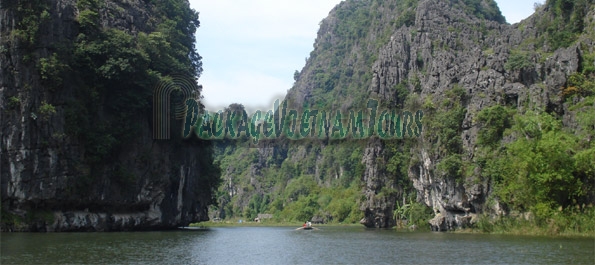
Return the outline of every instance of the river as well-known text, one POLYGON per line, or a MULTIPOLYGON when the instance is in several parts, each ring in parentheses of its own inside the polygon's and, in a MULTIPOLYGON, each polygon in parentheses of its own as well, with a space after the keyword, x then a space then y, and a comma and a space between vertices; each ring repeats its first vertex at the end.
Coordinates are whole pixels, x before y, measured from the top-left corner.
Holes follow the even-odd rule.
POLYGON ((453 264, 553 264, 595 264, 595 238, 546 237, 476 234, 420 232, 399 232, 392 230, 367 229, 360 227, 322 227, 318 230, 297 231, 290 227, 222 227, 196 231, 129 232, 107 233, 1 233, 1 264, 453 264))

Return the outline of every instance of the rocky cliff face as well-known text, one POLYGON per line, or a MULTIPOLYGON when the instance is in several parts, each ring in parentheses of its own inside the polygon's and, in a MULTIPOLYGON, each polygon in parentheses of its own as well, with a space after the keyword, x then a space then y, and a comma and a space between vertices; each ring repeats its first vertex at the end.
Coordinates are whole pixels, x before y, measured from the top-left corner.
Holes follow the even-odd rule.
MULTIPOLYGON (((530 67, 523 69, 507 69, 506 65, 513 51, 526 40, 537 36, 537 17, 543 14, 543 10, 520 24, 510 25, 473 18, 443 1, 421 1, 417 7, 416 22, 412 27, 397 31, 389 44, 380 50, 381 58, 372 68, 377 74, 372 82, 371 91, 387 99, 396 96, 388 92, 388 87, 402 80, 410 80, 412 74, 420 75, 419 92, 421 100, 431 100, 437 104, 449 100, 447 91, 457 86, 466 93, 461 103, 465 111, 463 118, 455 125, 459 126, 456 137, 460 137, 462 160, 474 163, 479 125, 475 118, 479 110, 498 104, 511 106, 522 112, 528 102, 533 102, 543 109, 553 109, 564 115, 568 115, 569 111, 564 109, 559 89, 565 85, 567 77, 578 70, 581 50, 578 43, 566 49, 559 49, 548 55, 541 55, 548 58, 531 58, 530 67), (413 37, 407 30, 416 30, 419 34, 413 37), (424 67, 421 74, 419 67, 420 63, 424 67), (394 55, 401 55, 400 60, 394 55)), ((453 175, 439 173, 437 166, 445 157, 438 152, 432 151, 431 130, 425 130, 422 139, 412 152, 419 162, 411 163, 408 175, 418 193, 418 198, 434 210, 436 217, 429 222, 434 230, 448 230, 469 225, 477 213, 503 214, 499 203, 486 204, 492 190, 493 180, 486 178, 477 170, 465 177, 464 181, 456 181, 453 175)), ((436 115, 429 110, 427 114, 436 115)))
MULTIPOLYGON (((167 229, 207 219, 207 205, 211 203, 212 189, 217 183, 212 176, 209 144, 192 140, 184 141, 179 137, 181 124, 172 124, 172 140, 153 140, 150 104, 150 97, 154 84, 138 84, 147 81, 138 69, 152 69, 160 76, 169 75, 151 64, 158 59, 151 54, 141 54, 148 62, 134 61, 121 54, 100 49, 120 49, 126 46, 124 39, 136 44, 141 33, 148 34, 158 31, 159 26, 166 18, 180 22, 181 14, 174 18, 157 14, 158 6, 150 1, 92 1, 54 0, 50 1, 2 1, 0 13, 1 50, 0 57, 0 106, 1 142, 0 165, 2 204, 2 231, 109 231, 167 229), (121 47, 109 44, 107 36, 103 41, 93 40, 93 36, 106 36, 116 31, 120 33, 121 47), (119 111, 109 109, 119 104, 113 97, 121 98, 126 89, 139 99, 123 103, 119 111), (87 70, 102 68, 108 74, 124 73, 122 77, 98 78, 87 70), (105 43, 88 58, 78 54, 95 43, 105 43), (91 69, 85 58, 101 64, 91 69), (109 62, 120 61, 119 68, 109 68, 109 62), (134 110, 130 105, 142 106, 134 110), (119 117, 125 117, 120 124, 119 117)), ((187 1, 164 1, 179 7, 178 11, 193 16, 187 1)), ((158 49, 165 47, 165 43, 152 43, 151 47, 158 49)), ((194 30, 188 30, 186 37, 194 40, 194 30)), ((182 58, 189 58, 188 50, 181 49, 182 58)), ((167 42, 177 44, 174 39, 165 38, 167 42)), ((190 62, 182 62, 190 68, 190 62)))
MULTIPOLYGON (((262 140, 257 146, 246 141, 223 143, 218 149, 226 184, 218 196, 219 206, 215 215, 249 218, 263 212, 272 213, 281 220, 303 221, 310 218, 330 222, 359 222, 368 227, 384 228, 409 222, 442 231, 473 225, 479 217, 518 216, 539 207, 548 208, 543 219, 549 222, 547 215, 562 208, 583 208, 594 202, 593 190, 583 184, 594 182, 591 165, 595 151, 591 143, 595 127, 592 121, 595 90, 593 79, 595 72, 593 43, 595 15, 592 1, 551 0, 536 9, 535 14, 518 24, 507 24, 493 0, 414 0, 358 1, 341 1, 321 23, 313 49, 302 70, 295 73, 296 82, 285 98, 286 108, 300 114, 308 110, 330 113, 341 112, 344 126, 350 126, 350 111, 367 113, 363 119, 367 129, 372 123, 371 108, 394 110, 404 123, 405 111, 423 111, 421 133, 384 139, 378 133, 364 137, 330 137, 315 130, 317 135, 308 139, 288 139, 262 140), (528 143, 522 149, 537 145, 538 135, 549 130, 542 123, 553 122, 557 134, 573 140, 573 144, 528 153, 539 157, 559 150, 561 157, 574 157, 571 168, 542 167, 531 172, 533 165, 511 169, 517 159, 508 147, 526 139, 528 143), (504 170, 530 172, 524 175, 502 174, 504 170), (532 192, 543 194, 539 202, 530 198, 532 192), (534 135, 526 134, 528 130, 541 131, 534 135), (515 193, 525 193, 525 198, 515 197, 515 193), (537 116, 546 117, 549 121, 540 121, 537 116), (534 185, 528 190, 521 185, 534 185)), ((556 158, 540 164, 556 164, 556 158)))
MULTIPOLYGON (((379 51, 379 58, 372 68, 374 75, 370 89, 370 95, 377 95, 387 101, 398 96, 389 89, 403 80, 411 80, 414 75, 419 76, 418 91, 421 102, 429 99, 437 105, 451 100, 447 92, 457 86, 466 93, 461 103, 465 111, 464 116, 458 125, 457 137, 461 138, 461 148, 462 160, 473 163, 477 146, 478 131, 481 127, 475 119, 476 115, 480 110, 498 104, 512 106, 521 112, 529 108, 526 103, 531 102, 543 110, 555 112, 563 116, 573 115, 560 96, 560 89, 564 87, 569 76, 579 70, 581 54, 590 52, 589 48, 583 51, 580 47, 591 47, 591 40, 576 43, 567 48, 560 48, 546 55, 535 55, 530 60, 529 67, 522 69, 511 69, 506 65, 514 51, 528 39, 534 38, 540 34, 536 30, 540 16, 546 16, 543 9, 520 24, 510 25, 474 18, 456 8, 446 1, 421 1, 417 7, 414 26, 399 29, 391 35, 391 41, 379 51), (418 32, 413 36, 412 31, 418 32)), ((486 211, 495 214, 502 214, 500 204, 485 205, 491 190, 492 180, 482 177, 479 170, 466 176, 464 181, 456 181, 454 176, 448 174, 440 175, 437 165, 446 158, 437 151, 432 151, 432 146, 437 144, 428 136, 437 133, 426 129, 419 143, 414 147, 413 152, 416 162, 410 164, 408 175, 418 193, 418 199, 433 209, 436 215, 430 222, 434 230, 448 230, 469 225, 475 214, 486 211)), ((371 216, 383 215, 382 211, 371 216)), ((577 124, 565 124, 571 128, 577 124)), ((431 111, 426 110, 426 114, 433 115, 431 111)), ((586 16, 585 20, 593 18, 586 16)))
MULTIPOLYGON (((587 33, 565 48, 552 48, 547 42, 540 47, 537 40, 544 35, 543 19, 554 19, 553 7, 542 7, 531 17, 514 26, 505 23, 491 1, 477 1, 481 7, 470 12, 470 6, 462 1, 421 0, 417 1, 375 1, 367 2, 347 1, 336 7, 322 23, 314 49, 294 88, 288 92, 287 100, 295 106, 316 105, 321 91, 332 96, 331 102, 342 103, 341 109, 358 108, 359 97, 379 99, 381 105, 393 108, 422 109, 426 112, 422 136, 406 147, 411 157, 407 164, 407 177, 412 183, 418 201, 433 209, 435 217, 429 222, 433 229, 442 231, 468 226, 479 212, 502 216, 506 212, 498 202, 487 203, 493 189, 493 180, 483 176, 479 168, 469 169, 467 173, 444 170, 441 166, 454 157, 461 164, 475 164, 478 132, 481 128, 476 116, 480 110, 495 105, 511 106, 521 112, 531 108, 559 114, 570 129, 578 126, 571 118, 576 115, 561 98, 560 89, 566 86, 569 75, 578 71, 585 54, 592 53, 592 29, 585 28, 587 33), (357 16, 357 10, 371 19, 361 21, 365 30, 344 47, 339 47, 338 33, 341 29, 344 10, 355 10, 350 16, 357 16), (524 59, 527 64, 521 67, 512 65, 520 50, 528 51, 524 59), (335 82, 324 88, 324 73, 336 74, 335 82), (442 111, 457 115, 456 121, 438 120, 442 111), (442 126, 449 126, 454 144, 440 134, 442 126), (362 88, 352 88, 352 83, 361 82, 362 88), (410 95, 405 103, 403 94, 410 95), (432 126, 432 121, 442 125, 432 126), (334 68, 343 69, 337 73, 334 68)), ((403 177, 387 171, 386 166, 392 156, 382 141, 371 139, 362 153, 362 163, 366 167, 361 177, 365 199, 360 206, 365 216, 361 223, 369 227, 389 227, 395 224, 393 210, 402 197, 397 193, 387 196, 379 196, 386 187, 394 188, 397 179, 403 177)), ((586 25, 592 25, 595 12, 590 4, 585 17, 577 19, 586 25)))

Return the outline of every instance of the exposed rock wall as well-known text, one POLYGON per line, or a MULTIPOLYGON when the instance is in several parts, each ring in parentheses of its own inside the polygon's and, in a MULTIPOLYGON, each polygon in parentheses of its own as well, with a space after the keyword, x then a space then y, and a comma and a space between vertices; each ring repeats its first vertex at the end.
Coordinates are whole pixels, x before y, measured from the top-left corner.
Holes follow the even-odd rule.
MULTIPOLYGON (((479 128, 474 116, 482 109, 497 104, 512 106, 521 111, 528 107, 542 109, 562 115, 566 125, 574 129, 577 125, 572 120, 573 112, 568 110, 560 96, 560 88, 566 84, 567 77, 578 70, 582 53, 587 52, 580 47, 590 47, 591 40, 585 39, 567 48, 558 49, 548 54, 533 53, 528 59, 533 66, 520 69, 505 69, 512 52, 528 39, 535 38, 544 33, 538 31, 540 19, 548 14, 543 8, 520 24, 512 25, 490 20, 481 19, 466 12, 455 1, 421 0, 415 9, 415 22, 410 25, 396 28, 391 32, 389 40, 376 51, 370 47, 376 40, 376 29, 382 29, 386 18, 391 18, 390 7, 393 1, 386 1, 375 6, 380 18, 368 28, 372 33, 365 35, 339 63, 340 67, 356 67, 359 63, 352 61, 370 48, 377 57, 369 71, 372 77, 366 92, 369 98, 379 99, 382 104, 393 106, 400 98, 394 86, 405 83, 410 93, 419 95, 417 107, 421 107, 421 103, 429 101, 437 106, 451 100, 446 94, 456 86, 462 88, 466 95, 461 102, 466 115, 460 124, 463 161, 473 161, 479 128)), ((437 144, 426 137, 437 132, 426 130, 410 150, 413 162, 408 169, 408 177, 417 193, 417 199, 434 210, 435 218, 429 222, 433 229, 441 231, 468 226, 476 215, 485 211, 495 215, 505 213, 498 203, 487 205, 487 199, 493 189, 491 180, 482 178, 478 170, 464 181, 457 181, 454 176, 437 174, 436 166, 444 157, 431 149, 437 144)), ((369 227, 391 227, 394 223, 392 211, 400 198, 378 197, 378 193, 389 184, 392 177, 381 169, 388 160, 387 152, 377 140, 371 139, 364 152, 362 162, 366 167, 362 177, 366 201, 361 205, 365 215, 362 223, 369 227)), ((308 61, 293 89, 289 91, 287 100, 299 106, 312 95, 316 93, 317 72, 313 71, 325 59, 315 58, 308 61)), ((313 54, 318 55, 325 44, 332 47, 333 39, 331 32, 337 25, 336 15, 339 8, 348 8, 349 3, 335 9, 322 23, 313 54)), ((336 86, 332 92, 340 98, 345 99, 340 91, 346 88, 336 86)), ((584 19, 590 21, 593 11, 584 19)))
MULTIPOLYGON (((219 146, 226 186, 219 198, 220 207, 215 214, 223 218, 227 215, 244 216, 251 211, 270 211, 279 218, 289 220, 311 218, 333 222, 359 222, 368 227, 386 228, 396 224, 396 209, 416 200, 424 216, 433 212, 434 217, 428 224, 434 230, 443 231, 471 225, 479 214, 494 216, 509 214, 509 209, 495 198, 495 181, 483 173, 479 160, 486 146, 477 143, 479 132, 485 125, 478 122, 480 110, 497 105, 522 114, 529 110, 550 113, 563 121, 565 129, 580 130, 575 113, 559 94, 570 75, 580 70, 584 54, 593 54, 593 27, 588 27, 578 40, 560 49, 549 48, 546 29, 556 14, 546 6, 537 9, 534 15, 515 25, 505 24, 494 1, 432 0, 400 0, 370 1, 348 0, 337 5, 321 23, 313 49, 303 69, 295 74, 296 82, 285 98, 289 110, 317 110, 329 113, 340 110, 346 122, 348 110, 369 110, 368 99, 375 99, 379 108, 425 112, 421 136, 407 139, 391 140, 379 139, 378 135, 338 139, 321 134, 315 139, 287 139, 263 140, 258 144, 226 143, 219 146), (441 168, 449 158, 454 160, 454 171, 441 168), (511 60, 520 54, 522 66, 511 67, 511 60), (341 192, 350 198, 334 198, 341 192)), ((585 25, 593 25, 595 11, 591 7, 585 18, 585 25)), ((499 144, 514 142, 513 136, 504 135, 499 144)))
MULTIPOLYGON (((27 1, 6 1, 2 0, 0 14, 1 49, 0 58, 0 104, 1 144, 0 163, 2 206, 2 230, 13 231, 107 231, 168 229, 194 222, 207 220, 207 205, 211 203, 211 191, 214 184, 201 180, 210 164, 210 145, 196 141, 184 141, 178 137, 170 140, 152 140, 151 112, 140 113, 133 122, 139 126, 134 139, 125 143, 111 158, 115 163, 89 163, 86 156, 89 152, 80 138, 68 134, 66 117, 77 92, 77 76, 65 73, 58 87, 48 86, 40 70, 40 58, 44 58, 64 47, 71 47, 79 32, 77 0, 55 0, 44 2, 48 15, 39 26, 35 43, 32 47, 16 35, 16 29, 23 20, 23 14, 18 12, 19 7, 28 5, 27 1), (44 103, 53 106, 53 110, 41 110, 44 103)), ((152 28, 151 8, 147 1, 132 0, 128 1, 105 1, 100 10, 99 19, 103 28, 117 28, 135 34, 152 28)), ((112 118, 100 110, 88 117, 95 122, 112 118)), ((172 125, 172 135, 179 135, 180 123, 172 125)))

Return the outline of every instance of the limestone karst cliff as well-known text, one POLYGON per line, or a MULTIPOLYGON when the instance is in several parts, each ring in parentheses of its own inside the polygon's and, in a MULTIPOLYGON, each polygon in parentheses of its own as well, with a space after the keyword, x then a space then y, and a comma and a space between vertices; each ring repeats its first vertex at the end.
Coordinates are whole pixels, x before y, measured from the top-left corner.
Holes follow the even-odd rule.
POLYGON ((276 213, 280 219, 314 218, 330 222, 360 222, 368 227, 390 227, 396 224, 396 218, 410 219, 399 212, 405 204, 427 207, 415 213, 432 215, 424 224, 441 231, 473 225, 480 215, 491 217, 515 215, 539 212, 545 217, 551 209, 583 208, 593 203, 593 169, 590 161, 595 161, 593 145, 593 71, 595 62, 593 44, 595 11, 592 1, 551 0, 537 7, 532 16, 514 25, 507 24, 493 0, 398 0, 392 1, 343 1, 321 22, 314 48, 302 70, 295 73, 296 82, 285 98, 291 109, 341 110, 347 116, 350 110, 370 110, 369 99, 377 100, 379 108, 402 110, 423 110, 423 129, 420 136, 396 140, 382 140, 377 135, 362 139, 331 139, 262 141, 260 149, 222 145, 219 159, 222 163, 224 185, 219 193, 217 214, 252 216, 261 211, 276 213))
MULTIPOLYGON (((199 24, 198 15, 185 0, 150 1, 138 0, 109 1, 99 0, 1 0, 0 5, 0 104, 1 144, 0 163, 3 231, 110 231, 168 229, 207 219, 207 207, 212 201, 212 190, 218 186, 218 173, 212 162, 210 142, 181 139, 181 123, 172 116, 171 139, 153 140, 152 92, 159 83, 171 81, 173 77, 183 78, 199 93, 196 79, 202 70, 200 58, 194 47, 194 34, 199 24)), ((172 102, 180 95, 173 93, 172 102)))

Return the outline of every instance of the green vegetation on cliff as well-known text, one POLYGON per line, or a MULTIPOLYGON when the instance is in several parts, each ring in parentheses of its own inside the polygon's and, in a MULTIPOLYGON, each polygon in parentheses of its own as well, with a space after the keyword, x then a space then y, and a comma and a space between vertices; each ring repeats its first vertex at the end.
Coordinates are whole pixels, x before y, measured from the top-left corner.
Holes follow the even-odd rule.
MULTIPOLYGON (((361 151, 356 143, 346 143, 342 145, 330 145, 323 149, 318 146, 319 142, 304 143, 301 148, 293 148, 286 152, 304 152, 304 156, 300 161, 286 158, 288 154, 274 153, 280 148, 271 143, 270 152, 267 157, 256 148, 249 148, 249 140, 242 143, 234 143, 226 142, 218 143, 215 148, 222 152, 217 154, 222 170, 223 184, 218 195, 218 217, 226 218, 231 217, 241 217, 251 220, 257 217, 258 213, 272 213, 276 221, 285 222, 309 220, 313 217, 322 218, 327 222, 346 223, 353 223, 361 220, 361 213, 356 202, 360 200, 361 195, 358 184, 359 179, 355 176, 361 175, 362 167, 360 161, 361 151), (324 163, 318 164, 315 157, 311 154, 321 153, 327 158, 324 163), (258 171, 258 175, 252 178, 244 178, 258 171)), ((270 143, 260 143, 266 145, 270 143)))
MULTIPOLYGON (((185 0, 112 1, 106 0, 35 1, 2 1, 0 19, 13 22, 0 25, 2 36, 0 40, 1 78, 3 102, 9 102, 9 108, 2 107, 2 154, 0 163, 2 171, 2 230, 57 231, 101 231, 169 228, 206 219, 206 206, 214 202, 212 196, 220 181, 219 168, 213 161, 212 143, 195 139, 182 139, 179 133, 172 133, 173 139, 154 141, 151 134, 155 121, 151 118, 154 89, 160 85, 174 80, 182 80, 193 86, 195 99, 200 99, 200 89, 196 82, 202 71, 201 58, 195 48, 195 33, 199 25, 198 14, 185 0), (57 223, 46 217, 63 214, 57 223)), ((182 93, 177 89, 166 99, 174 103, 181 101, 182 93)), ((176 120, 173 126, 177 129, 180 122, 176 120)))
MULTIPOLYGON (((592 203, 593 187, 592 183, 595 183, 595 168, 592 163, 595 159, 595 147, 590 143, 590 139, 595 133, 592 127, 578 134, 574 133, 563 127, 561 121, 548 113, 531 111, 523 114, 510 115, 516 111, 497 106, 482 110, 480 116, 487 126, 480 133, 480 139, 486 139, 483 151, 477 159, 484 176, 492 178, 495 185, 493 196, 517 214, 531 212, 531 224, 540 227, 549 227, 548 232, 553 233, 561 232, 580 233, 593 232, 592 219, 587 218, 595 213, 592 203), (498 144, 503 135, 517 139, 505 145, 498 144)), ((592 108, 589 115, 594 115, 592 108)))
POLYGON ((332 223, 355 223, 363 219, 367 226, 383 227, 408 223, 426 229, 429 220, 434 230, 444 230, 473 226, 489 232, 510 225, 509 219, 519 221, 524 217, 531 226, 542 227, 553 234, 565 232, 588 233, 594 231, 588 217, 593 215, 595 146, 591 143, 595 132, 593 98, 594 93, 593 38, 587 13, 593 5, 586 1, 549 1, 535 13, 536 19, 522 23, 535 23, 536 35, 502 42, 500 34, 512 34, 504 29, 504 20, 494 1, 461 1, 435 2, 405 0, 401 1, 345 1, 338 5, 322 23, 316 42, 305 67, 294 74, 296 82, 285 100, 297 109, 340 110, 367 109, 367 98, 378 98, 380 106, 391 109, 424 110, 423 132, 420 138, 391 140, 295 140, 279 139, 254 144, 247 141, 222 141, 217 144, 217 160, 221 162, 223 184, 218 193, 219 206, 212 208, 212 215, 223 218, 254 218, 261 213, 271 213, 276 221, 296 222, 312 219, 332 223), (566 60, 562 70, 557 69, 552 60, 566 60), (577 68, 571 69, 567 60, 578 63, 577 68), (441 14, 452 19, 435 18, 433 14, 441 14), (562 49, 575 45, 578 51, 562 49))
POLYGON ((79 77, 78 82, 77 98, 68 111, 67 122, 69 126, 69 133, 84 139, 90 162, 106 160, 125 143, 138 135, 141 129, 135 120, 141 118, 143 113, 150 113, 153 90, 158 83, 174 75, 181 75, 192 80, 200 75, 202 71, 200 57, 195 50, 194 33, 199 25, 198 14, 189 8, 185 1, 155 1, 151 10, 153 23, 147 26, 146 32, 132 33, 127 29, 102 27, 98 15, 99 10, 105 2, 97 0, 78 0, 77 5, 80 11, 78 18, 80 30, 74 43, 72 58, 64 58, 72 60, 71 67, 79 77), (89 117, 101 111, 114 118, 107 120, 98 120, 89 117))

